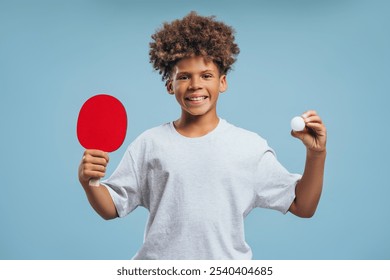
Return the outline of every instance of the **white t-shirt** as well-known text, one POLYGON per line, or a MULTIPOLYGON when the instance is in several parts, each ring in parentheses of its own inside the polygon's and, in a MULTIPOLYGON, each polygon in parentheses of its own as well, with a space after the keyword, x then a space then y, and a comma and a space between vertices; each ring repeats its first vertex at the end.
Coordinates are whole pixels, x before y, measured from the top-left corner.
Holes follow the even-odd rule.
POLYGON ((244 219, 253 208, 258 207, 274 209, 286 214, 295 196, 295 186, 301 176, 297 174, 290 174, 277 160, 274 153, 265 140, 256 134, 240 128, 220 119, 218 126, 205 136, 193 138, 183 136, 177 132, 172 122, 147 130, 130 144, 116 170, 104 183, 110 192, 119 216, 124 217, 138 206, 144 206, 150 213, 144 236, 144 243, 133 259, 252 259, 251 249, 245 241, 244 230, 244 219))

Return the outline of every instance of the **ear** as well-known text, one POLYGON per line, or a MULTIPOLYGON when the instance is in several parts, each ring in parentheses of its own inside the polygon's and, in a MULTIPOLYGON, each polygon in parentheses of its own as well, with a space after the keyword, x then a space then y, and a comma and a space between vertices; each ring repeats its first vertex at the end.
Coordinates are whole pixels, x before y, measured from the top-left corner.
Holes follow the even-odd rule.
POLYGON ((228 87, 226 75, 221 75, 219 79, 220 79, 219 82, 219 92, 222 93, 226 91, 228 87))
POLYGON ((172 82, 172 80, 170 79, 166 81, 166 88, 168 93, 172 95, 174 94, 172 82))

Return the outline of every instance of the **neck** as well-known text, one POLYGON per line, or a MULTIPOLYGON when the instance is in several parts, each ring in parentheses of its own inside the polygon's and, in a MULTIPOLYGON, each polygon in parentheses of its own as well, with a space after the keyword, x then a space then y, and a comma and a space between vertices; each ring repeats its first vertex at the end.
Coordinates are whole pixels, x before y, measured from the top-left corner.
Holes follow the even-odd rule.
POLYGON ((174 125, 177 131, 184 136, 189 137, 199 137, 203 136, 207 134, 216 128, 219 122, 219 117, 215 114, 208 116, 202 115, 204 116, 195 116, 182 113, 182 115, 179 119, 174 122, 174 125))

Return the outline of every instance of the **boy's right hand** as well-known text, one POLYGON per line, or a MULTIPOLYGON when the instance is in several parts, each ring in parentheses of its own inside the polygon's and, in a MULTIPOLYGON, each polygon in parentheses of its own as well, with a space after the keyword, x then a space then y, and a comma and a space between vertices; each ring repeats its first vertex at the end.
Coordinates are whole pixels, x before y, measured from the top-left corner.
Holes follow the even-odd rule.
POLYGON ((106 168, 109 161, 109 157, 108 153, 100 150, 90 150, 86 149, 84 153, 80 164, 78 174, 80 183, 85 187, 89 185, 89 180, 93 178, 101 178, 105 176, 106 168))

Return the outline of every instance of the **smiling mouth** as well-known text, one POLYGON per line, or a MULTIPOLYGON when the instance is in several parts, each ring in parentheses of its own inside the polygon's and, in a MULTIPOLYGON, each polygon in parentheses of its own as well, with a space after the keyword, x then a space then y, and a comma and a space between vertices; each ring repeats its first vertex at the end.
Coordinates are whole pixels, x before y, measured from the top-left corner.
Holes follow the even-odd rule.
POLYGON ((201 101, 209 97, 205 96, 200 96, 198 97, 189 97, 185 98, 185 100, 192 101, 201 101))

